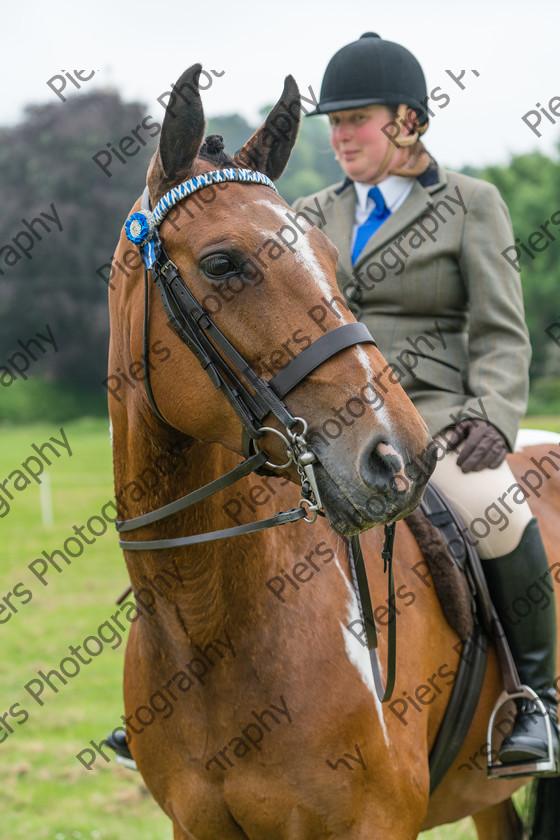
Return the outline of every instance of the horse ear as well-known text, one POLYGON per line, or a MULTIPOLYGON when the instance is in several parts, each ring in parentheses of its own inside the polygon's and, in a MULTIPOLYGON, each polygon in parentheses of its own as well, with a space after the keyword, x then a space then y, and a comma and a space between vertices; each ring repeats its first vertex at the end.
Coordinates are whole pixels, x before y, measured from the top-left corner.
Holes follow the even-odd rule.
POLYGON ((167 106, 158 147, 149 166, 147 181, 152 199, 163 191, 163 182, 170 184, 175 180, 178 173, 186 173, 190 170, 203 142, 205 126, 204 115, 198 87, 202 64, 195 64, 185 71, 173 86, 167 106))
POLYGON ((253 135, 235 156, 234 161, 239 164, 262 172, 273 180, 279 178, 286 166, 297 137, 301 114, 301 107, 299 91, 294 78, 290 75, 286 77, 283 92, 278 102, 268 116, 265 122, 253 135))

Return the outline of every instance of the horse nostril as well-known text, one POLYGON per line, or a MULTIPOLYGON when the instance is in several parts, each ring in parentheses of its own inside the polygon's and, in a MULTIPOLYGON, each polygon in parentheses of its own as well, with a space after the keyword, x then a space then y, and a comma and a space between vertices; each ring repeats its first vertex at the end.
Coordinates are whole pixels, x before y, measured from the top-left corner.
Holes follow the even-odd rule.
POLYGON ((399 453, 392 446, 382 442, 377 445, 376 450, 377 456, 388 469, 396 475, 404 471, 404 465, 403 460, 399 453))
POLYGON ((360 467, 360 475, 365 484, 372 489, 382 492, 406 492, 411 489, 413 482, 407 473, 402 455, 390 444, 382 441, 377 443, 362 457, 360 467))

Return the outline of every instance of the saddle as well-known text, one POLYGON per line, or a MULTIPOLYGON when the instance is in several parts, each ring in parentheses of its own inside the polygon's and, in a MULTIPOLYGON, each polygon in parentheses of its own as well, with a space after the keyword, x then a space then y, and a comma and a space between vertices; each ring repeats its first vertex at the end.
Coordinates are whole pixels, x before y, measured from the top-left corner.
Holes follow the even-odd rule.
POLYGON ((523 698, 535 700, 536 696, 532 690, 521 684, 506 637, 491 600, 479 557, 469 540, 464 537, 465 527, 447 499, 430 481, 419 507, 405 519, 430 567, 435 589, 448 622, 460 636, 462 643, 461 656, 449 703, 429 757, 430 779, 430 794, 432 794, 459 753, 475 713, 484 680, 489 642, 495 643, 504 689, 497 700, 489 720, 487 735, 488 759, 488 778, 513 776, 524 770, 524 776, 538 770, 526 764, 523 768, 499 763, 493 758, 492 741, 497 713, 508 701, 523 698), (436 528, 445 544, 446 551, 435 533, 436 528), (455 590, 452 602, 449 596, 451 587, 455 590))

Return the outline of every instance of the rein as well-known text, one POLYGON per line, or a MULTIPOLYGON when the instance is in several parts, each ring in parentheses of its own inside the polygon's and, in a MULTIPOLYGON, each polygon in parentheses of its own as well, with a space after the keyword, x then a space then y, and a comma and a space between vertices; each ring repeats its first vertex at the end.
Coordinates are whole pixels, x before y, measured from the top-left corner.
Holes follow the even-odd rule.
MULTIPOLYGON (((372 606, 364 560, 358 535, 350 538, 350 547, 351 567, 355 589, 357 593, 360 609, 363 619, 366 642, 369 652, 376 693, 380 702, 386 702, 391 699, 396 675, 396 610, 388 622, 387 663, 387 674, 385 688, 382 680, 377 653, 378 642, 374 614, 372 606)), ((384 561, 384 573, 388 573, 388 597, 387 602, 390 607, 395 604, 394 582, 392 560, 395 530, 395 522, 384 526, 385 539, 382 551, 382 557, 384 561)))
MULTIPOLYGON (((342 350, 360 343, 376 343, 364 323, 345 324, 326 333, 292 359, 268 381, 261 379, 214 323, 183 281, 177 265, 168 257, 157 229, 171 208, 194 192, 215 183, 232 182, 262 184, 278 191, 272 181, 264 174, 245 169, 224 168, 212 171, 188 180, 166 193, 151 212, 148 186, 143 192, 140 211, 131 215, 125 225, 126 236, 139 247, 144 265, 143 373, 147 397, 154 412, 162 423, 174 429, 158 408, 150 383, 148 359, 148 325, 149 321, 148 292, 148 270, 150 270, 169 322, 178 336, 194 354, 216 388, 222 390, 243 425, 243 449, 246 459, 225 475, 165 506, 128 520, 117 520, 117 532, 132 531, 166 518, 224 489, 252 472, 287 469, 292 462, 296 465, 302 486, 302 496, 296 508, 256 522, 186 537, 143 541, 119 540, 119 546, 126 550, 156 550, 203 543, 255 532, 302 519, 313 523, 318 514, 325 516, 314 470, 317 457, 309 449, 305 435, 308 427, 304 418, 294 417, 282 399, 298 384, 323 363, 342 350), (279 436, 287 448, 287 461, 282 464, 269 463, 266 454, 258 449, 257 441, 267 431, 279 436), (274 414, 284 428, 284 432, 261 425, 269 413, 274 414)), ((395 643, 395 617, 389 625, 389 639, 387 687, 383 690, 376 653, 377 639, 365 567, 358 536, 354 536, 350 544, 351 568, 362 612, 377 694, 381 701, 389 700, 394 685, 395 643)), ((395 523, 385 527, 385 542, 382 555, 389 570, 389 598, 394 597, 391 557, 395 523)))

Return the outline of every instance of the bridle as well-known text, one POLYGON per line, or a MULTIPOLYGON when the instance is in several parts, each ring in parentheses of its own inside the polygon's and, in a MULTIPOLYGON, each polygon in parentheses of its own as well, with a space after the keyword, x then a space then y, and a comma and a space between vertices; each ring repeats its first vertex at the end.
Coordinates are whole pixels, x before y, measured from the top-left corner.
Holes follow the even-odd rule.
MULTIPOLYGON (((143 194, 140 212, 132 214, 125 226, 127 238, 139 246, 145 269, 145 305, 143 335, 143 372, 147 396, 154 412, 161 422, 174 429, 158 408, 150 383, 148 359, 148 270, 150 270, 170 324, 179 337, 193 353, 217 389, 221 390, 241 421, 243 428, 243 448, 246 459, 240 471, 235 471, 234 481, 246 474, 245 465, 250 466, 249 472, 262 468, 283 470, 295 462, 303 484, 307 483, 300 506, 307 505, 314 518, 322 506, 313 467, 317 457, 308 449, 306 438, 307 422, 290 412, 283 399, 299 383, 324 362, 345 348, 364 342, 376 344, 364 323, 345 324, 326 333, 292 359, 267 382, 258 375, 214 323, 182 279, 177 265, 169 258, 157 230, 171 208, 195 192, 213 184, 226 182, 253 183, 265 185, 277 192, 275 185, 265 174, 246 169, 224 168, 189 179, 164 195, 151 212, 148 187, 143 194), (286 445, 288 457, 284 464, 271 464, 258 448, 257 441, 267 431, 279 436, 286 445), (274 414, 284 428, 284 432, 262 425, 265 417, 270 413, 274 414)), ((138 518, 117 524, 119 531, 132 530, 131 523, 140 528, 138 518)), ((123 547, 134 548, 140 543, 126 542, 123 547)), ((143 516, 142 525, 148 521, 143 516)))
MULTIPOLYGON (((322 504, 314 472, 315 454, 309 450, 306 436, 308 425, 304 418, 294 416, 282 399, 320 365, 344 349, 362 343, 376 343, 364 323, 345 324, 326 333, 292 359, 267 382, 258 375, 213 322, 182 279, 178 267, 167 255, 158 231, 159 226, 172 207, 197 191, 214 184, 232 182, 264 185, 278 192, 274 184, 265 174, 246 169, 222 168, 192 178, 169 190, 151 211, 148 186, 143 192, 140 211, 132 214, 125 224, 126 236, 139 247, 144 266, 145 296, 143 331, 143 378, 149 402, 158 420, 175 430, 158 408, 150 383, 148 357, 149 309, 148 270, 151 273, 170 324, 178 336, 195 356, 217 389, 222 391, 242 423, 244 461, 227 474, 163 507, 128 520, 117 520, 116 527, 119 532, 131 531, 161 520, 216 493, 252 472, 283 470, 295 463, 302 485, 302 495, 297 508, 253 523, 187 537, 142 541, 119 540, 119 545, 126 550, 156 550, 196 544, 253 532, 302 519, 312 523, 321 512, 322 504), (287 449, 287 461, 282 464, 269 463, 266 453, 258 449, 257 441, 267 431, 281 438, 287 449), (284 431, 261 425, 270 412, 280 421, 284 431)), ((354 579, 364 615, 368 647, 373 658, 377 644, 373 615, 358 538, 351 541, 354 579)), ((386 563, 394 532, 394 524, 387 526, 383 555, 386 563)), ((383 700, 389 699, 392 686, 389 672, 383 700)), ((382 682, 373 669, 378 693, 382 682)))

